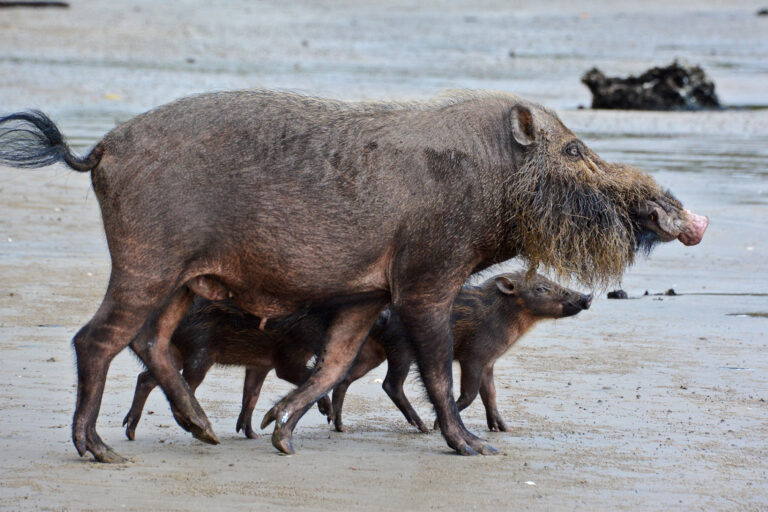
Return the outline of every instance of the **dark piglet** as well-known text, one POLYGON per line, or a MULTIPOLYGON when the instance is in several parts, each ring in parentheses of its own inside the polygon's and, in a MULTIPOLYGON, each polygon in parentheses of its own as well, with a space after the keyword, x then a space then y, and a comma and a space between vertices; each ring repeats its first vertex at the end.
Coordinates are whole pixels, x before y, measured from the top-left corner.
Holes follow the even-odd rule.
MULTIPOLYGON (((183 376, 193 393, 202 382, 210 368, 215 364, 245 366, 247 370, 245 379, 241 413, 237 422, 236 431, 244 430, 246 437, 255 438, 251 424, 251 414, 258 400, 263 382, 269 372, 274 368, 278 377, 298 386, 304 383, 311 373, 307 363, 320 352, 325 334, 332 320, 334 312, 328 310, 300 311, 290 316, 262 323, 262 319, 248 314, 227 300, 214 302, 197 297, 171 338, 171 350, 177 367, 183 370, 183 376)), ((157 383, 148 370, 138 376, 133 403, 123 422, 127 437, 132 440, 146 400, 157 383)), ((324 396, 319 403, 321 412, 330 416, 330 400, 324 396)))
MULTIPOLYGON (((492 431, 506 431, 507 427, 498 412, 493 374, 495 361, 540 320, 561 318, 575 315, 591 306, 592 297, 563 287, 538 274, 527 279, 524 272, 496 275, 478 286, 465 285, 454 302, 453 313, 454 360, 458 361, 461 369, 461 392, 457 405, 460 411, 469 406, 479 393, 485 407, 488 427, 492 431)), ((407 333, 396 313, 392 313, 385 327, 368 338, 347 377, 333 391, 332 419, 337 431, 344 431, 341 411, 348 386, 387 359, 388 369, 382 387, 403 414, 408 422, 425 432, 429 430, 419 417, 404 394, 403 385, 415 356, 407 337, 407 333)))
POLYGON ((304 307, 334 301, 342 305, 334 317, 313 374, 266 413, 262 425, 275 422, 271 443, 280 451, 293 454, 292 431, 302 415, 344 377, 381 310, 390 302, 412 340, 421 376, 448 445, 461 454, 496 453, 494 448, 464 427, 452 394, 451 360, 453 356, 450 319, 453 301, 470 274, 519 255, 533 268, 540 265, 589 285, 616 282, 635 258, 637 251, 658 241, 677 239, 690 246, 702 240, 707 220, 686 210, 675 199, 648 214, 666 216, 664 236, 644 237, 639 228, 639 204, 661 202, 666 193, 650 176, 637 170, 603 161, 570 131, 552 110, 513 95, 495 92, 451 92, 426 102, 347 103, 272 91, 235 91, 197 95, 170 103, 133 118, 109 132, 85 158, 74 155, 53 122, 41 112, 16 113, 0 118, 0 164, 31 168, 62 162, 80 172, 89 172, 102 215, 113 267, 104 300, 93 318, 73 337, 79 382, 71 437, 78 452, 106 462, 124 460, 98 436, 96 424, 109 365, 116 354, 130 345, 159 382, 172 405, 176 421, 203 442, 219 442, 205 414, 171 360, 169 345, 172 333, 186 313, 195 294, 212 299, 207 287, 198 286, 201 277, 251 315, 269 318, 286 316, 304 307))

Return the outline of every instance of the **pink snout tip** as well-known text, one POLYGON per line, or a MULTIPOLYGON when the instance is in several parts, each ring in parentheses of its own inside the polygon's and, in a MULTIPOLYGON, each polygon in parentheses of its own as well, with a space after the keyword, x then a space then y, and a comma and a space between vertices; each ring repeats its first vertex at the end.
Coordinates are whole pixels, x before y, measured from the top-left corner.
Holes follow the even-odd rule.
POLYGON ((687 222, 678 238, 682 243, 688 246, 696 245, 701 241, 709 223, 709 218, 695 214, 689 210, 685 210, 687 217, 687 222))

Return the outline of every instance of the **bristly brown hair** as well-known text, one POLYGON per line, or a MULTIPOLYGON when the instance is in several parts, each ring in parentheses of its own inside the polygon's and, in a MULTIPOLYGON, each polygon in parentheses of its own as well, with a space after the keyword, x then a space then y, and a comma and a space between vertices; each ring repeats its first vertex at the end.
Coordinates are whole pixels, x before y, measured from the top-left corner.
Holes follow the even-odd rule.
MULTIPOLYGON (((642 201, 659 197, 664 192, 649 175, 625 165, 589 161, 590 165, 576 172, 552 159, 552 152, 541 146, 512 178, 510 183, 513 209, 515 236, 522 250, 520 255, 528 263, 530 275, 541 265, 567 281, 578 281, 591 288, 603 288, 620 281, 623 273, 633 262, 637 246, 635 225, 630 217, 632 206, 642 201)), ((544 147, 548 141, 542 141, 544 147)))

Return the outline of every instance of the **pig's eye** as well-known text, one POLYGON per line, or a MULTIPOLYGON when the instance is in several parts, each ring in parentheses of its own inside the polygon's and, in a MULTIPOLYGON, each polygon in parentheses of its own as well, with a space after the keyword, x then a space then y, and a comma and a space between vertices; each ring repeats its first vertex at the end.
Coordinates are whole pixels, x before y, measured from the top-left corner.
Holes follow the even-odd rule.
POLYGON ((656 223, 658 220, 658 213, 655 211, 654 211, 650 213, 649 218, 650 221, 656 223))
POLYGON ((578 143, 574 141, 566 145, 563 150, 566 155, 572 158, 579 158, 581 155, 581 151, 578 143))
POLYGON ((543 287, 537 287, 536 290, 539 293, 545 293, 547 292, 547 288, 543 287))

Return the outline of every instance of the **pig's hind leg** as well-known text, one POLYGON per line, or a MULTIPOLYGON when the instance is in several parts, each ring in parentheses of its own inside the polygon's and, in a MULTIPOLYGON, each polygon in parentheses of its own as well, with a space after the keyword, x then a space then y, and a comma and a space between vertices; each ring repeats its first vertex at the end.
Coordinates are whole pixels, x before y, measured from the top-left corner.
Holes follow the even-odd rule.
MULTIPOLYGON (((168 290, 168 294, 163 293, 163 283, 158 281, 146 282, 137 279, 136 271, 129 272, 124 276, 114 268, 105 298, 94 316, 73 338, 78 374, 77 397, 72 429, 73 443, 81 456, 90 451, 99 462, 121 462, 126 460, 115 452, 101 439, 96 430, 96 425, 107 374, 112 359, 130 343, 140 356, 143 350, 145 363, 150 352, 140 343, 136 343, 149 324, 165 324, 166 311, 172 303, 163 304, 173 290, 168 290), (144 282, 142 287, 136 282, 144 282)), ((162 351, 154 353, 158 359, 162 359, 177 380, 183 384, 183 380, 171 363, 167 343, 162 351)), ((211 427, 201 409, 193 420, 204 430, 211 427)), ((196 412, 190 402, 188 411, 196 412)), ((153 365, 149 368, 157 378, 153 365)), ((182 304, 185 312, 187 304, 182 304)))

